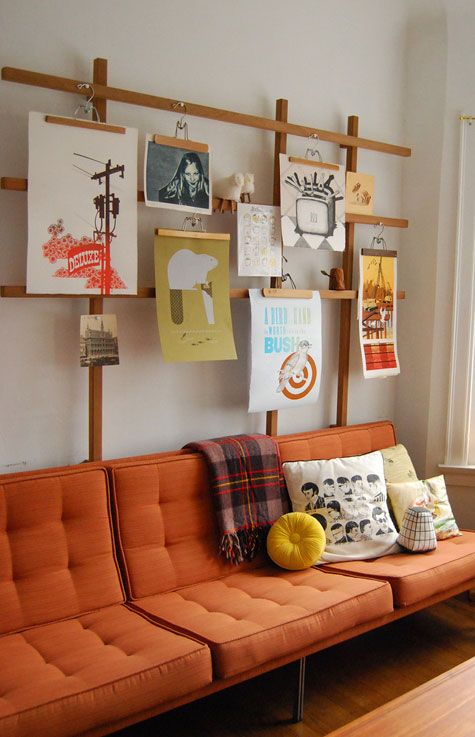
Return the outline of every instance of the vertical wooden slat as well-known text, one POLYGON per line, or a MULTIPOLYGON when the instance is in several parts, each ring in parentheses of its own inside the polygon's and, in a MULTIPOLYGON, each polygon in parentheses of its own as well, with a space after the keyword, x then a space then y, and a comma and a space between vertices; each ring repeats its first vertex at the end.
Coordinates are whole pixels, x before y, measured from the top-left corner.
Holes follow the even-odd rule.
MULTIPOLYGON (((287 139, 287 134, 283 133, 275 133, 274 161, 273 205, 280 206, 280 174, 279 153, 286 153, 287 139)), ((278 425, 278 414, 277 410, 273 410, 266 413, 266 433, 269 435, 277 435, 278 425)), ((288 100, 279 98, 276 102, 276 120, 287 122, 288 118, 288 100)), ((270 283, 272 288, 279 288, 283 285, 281 277, 271 277, 270 283)))
MULTIPOLYGON (((103 379, 102 366, 89 367, 89 460, 100 460, 102 457, 102 397, 103 379)), ((89 298, 89 315, 103 314, 103 299, 100 297, 89 298)))
MULTIPOLYGON (((100 460, 102 456, 102 425, 103 403, 103 373, 102 366, 89 367, 89 460, 100 460)), ((107 85, 107 59, 98 58, 93 61, 93 84, 107 85)), ((107 122, 107 100, 94 97, 93 103, 98 112, 101 122, 107 122)), ((103 297, 92 297, 89 301, 89 315, 103 314, 103 297)))
MULTIPOLYGON (((351 314, 352 304, 351 300, 342 300, 340 308, 339 366, 338 377, 337 412, 336 425, 346 425, 348 420, 349 361, 351 328, 351 314)), ((354 244, 355 224, 346 222, 346 246, 343 256, 343 268, 346 288, 351 290, 352 286, 354 251, 354 244)), ((356 146, 347 148, 346 171, 357 172, 357 156, 358 150, 356 146)), ((349 116, 348 121, 347 134, 358 136, 358 116, 349 116)))
MULTIPOLYGON (((93 64, 93 82, 100 85, 107 86, 108 66, 107 59, 99 58, 95 58, 93 64)), ((101 122, 107 122, 107 100, 104 98, 94 97, 93 103, 97 110, 101 122)))

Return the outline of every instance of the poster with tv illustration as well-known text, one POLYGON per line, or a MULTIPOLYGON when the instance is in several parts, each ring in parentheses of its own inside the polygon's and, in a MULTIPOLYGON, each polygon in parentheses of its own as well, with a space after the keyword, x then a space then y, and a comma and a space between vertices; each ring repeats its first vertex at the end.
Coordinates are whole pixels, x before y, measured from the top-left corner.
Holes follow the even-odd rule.
POLYGON ((210 214, 212 210, 212 193, 210 171, 210 156, 208 144, 156 134, 147 134, 145 145, 144 184, 145 202, 147 206, 204 214, 210 214))
POLYGON ((228 360, 237 358, 234 342, 229 293, 229 234, 211 233, 162 229, 158 229, 155 238, 155 275, 158 325, 162 350, 165 361, 170 362, 228 360))
POLYGON ((381 249, 362 249, 360 256, 360 273, 358 299, 358 313, 360 344, 364 378, 386 377, 400 373, 397 345, 397 252, 381 249))
POLYGON ((251 366, 249 412, 268 411, 316 403, 320 390, 322 367, 321 326, 321 300, 318 292, 313 292, 311 298, 268 298, 263 296, 261 289, 249 289, 251 309, 251 366))
POLYGON ((338 165, 291 157, 284 154, 279 154, 280 170, 281 220, 283 245, 287 247, 303 247, 317 250, 340 251, 345 250, 345 167, 338 165))
POLYGON ((50 117, 38 112, 31 112, 29 118, 28 212, 27 293, 104 295, 137 293, 137 130, 67 118, 50 117))

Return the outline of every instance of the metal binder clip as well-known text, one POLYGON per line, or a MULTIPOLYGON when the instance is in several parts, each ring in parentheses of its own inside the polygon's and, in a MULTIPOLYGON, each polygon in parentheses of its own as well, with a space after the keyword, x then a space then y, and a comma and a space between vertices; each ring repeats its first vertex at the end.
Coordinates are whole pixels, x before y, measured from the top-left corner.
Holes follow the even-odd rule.
POLYGON ((370 246, 370 248, 378 248, 387 249, 387 245, 385 240, 382 236, 384 229, 384 224, 380 222, 380 223, 374 225, 374 227, 380 227, 381 229, 379 233, 375 236, 373 236, 370 246))
POLYGON ((194 214, 186 217, 185 218, 182 225, 182 230, 185 231, 187 230, 187 226, 191 225, 191 230, 196 230, 202 232, 204 232, 203 222, 201 216, 195 213, 194 214))
POLYGON ((188 140, 188 125, 185 119, 187 112, 186 106, 184 102, 179 101, 172 105, 174 110, 182 109, 182 115, 180 119, 176 122, 175 137, 177 138, 179 137, 178 132, 183 131, 184 140, 188 140))
POLYGON ((85 115, 89 115, 92 112, 95 116, 96 122, 101 122, 99 114, 96 108, 92 103, 95 94, 94 89, 92 85, 88 83, 80 83, 76 86, 79 90, 89 88, 91 89, 91 94, 88 98, 85 103, 80 103, 77 107, 74 113, 74 117, 78 117, 77 116, 81 109, 85 115))
POLYGON ((311 134, 308 138, 308 145, 305 154, 305 158, 310 160, 316 158, 321 164, 322 160, 321 155, 317 147, 316 147, 319 141, 319 137, 317 133, 311 134))

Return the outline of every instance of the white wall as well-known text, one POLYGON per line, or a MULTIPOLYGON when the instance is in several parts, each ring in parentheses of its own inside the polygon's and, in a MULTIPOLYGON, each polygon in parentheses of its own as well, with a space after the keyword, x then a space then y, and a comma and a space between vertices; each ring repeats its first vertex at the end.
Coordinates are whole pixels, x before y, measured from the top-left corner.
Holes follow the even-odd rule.
MULTIPOLYGON (((410 146, 412 126, 405 127, 406 39, 409 3, 390 0, 343 0, 332 4, 318 0, 260 0, 224 0, 218 5, 210 0, 93 1, 51 0, 46 3, 0 1, 0 64, 88 81, 94 56, 109 59, 109 85, 260 115, 273 116, 276 97, 288 98, 290 121, 345 132, 347 115, 359 114, 361 136, 410 146)), ((234 300, 232 306, 238 361, 167 365, 162 362, 153 300, 108 301, 107 310, 118 315, 121 365, 104 369, 104 457, 174 448, 195 439, 233 433, 265 431, 265 414, 247 414, 248 302, 234 300)), ((87 372, 78 365, 79 314, 87 311, 87 300, 0 300, 0 308, 0 418, 0 471, 76 462, 87 457, 87 372)), ((216 177, 238 170, 255 170, 257 184, 256 201, 272 201, 273 135, 263 132, 196 119, 190 120, 190 137, 210 142, 214 157, 213 172, 216 177)), ((0 146, 2 176, 27 176, 27 117, 30 110, 71 115, 80 98, 1 81, 0 146)), ((324 375, 320 400, 315 407, 282 411, 279 415, 279 432, 301 431, 335 422, 339 304, 323 303, 324 375)), ((0 197, 2 248, 0 254, 1 284, 25 284, 26 263, 26 195, 2 190, 0 197)), ((398 378, 363 382, 356 340, 351 352, 350 423, 394 416, 398 378)), ((402 205, 402 176, 408 160, 360 150, 359 170, 376 174, 375 212, 383 215, 408 216, 402 205)), ((153 285, 153 228, 181 225, 181 217, 162 211, 148 211, 139 207, 139 284, 153 285)), ((319 271, 340 264, 340 255, 287 250, 289 268, 299 287, 322 288, 328 283, 319 271)), ((174 132, 175 114, 109 103, 109 120, 148 131, 174 132)), ((394 230, 385 234, 389 247, 399 248, 403 263, 414 236, 394 230)), ((208 229, 234 231, 234 219, 230 215, 209 217, 208 229)), ((266 285, 262 280, 237 278, 233 243, 231 265, 233 286, 266 285)), ((401 339, 403 375, 413 376, 414 362, 401 339)), ((357 247, 367 246, 374 232, 370 227, 357 226, 357 247)), ((288 151, 302 155, 307 145, 304 139, 289 138, 288 151)), ((321 144, 324 159, 339 160, 341 153, 334 145, 321 144)), ((401 334, 414 304, 410 300, 400 308, 401 334)), ((401 286, 411 292, 412 281, 401 278, 401 286)), ((411 264, 402 273, 409 278, 411 264)))
MULTIPOLYGON (((414 153, 403 169, 403 209, 411 224, 404 238, 403 258, 401 258, 400 281, 407 295, 403 308, 405 319, 399 334, 402 370, 397 389, 396 422, 399 438, 409 449, 419 475, 424 476, 426 465, 431 386, 430 380, 433 360, 435 294, 438 271, 437 245, 438 237, 438 214, 442 169, 448 45, 446 13, 441 0, 421 0, 410 4, 410 9, 404 50, 406 61, 405 92, 403 106, 405 139, 409 141, 414 153)), ((445 431, 445 416, 440 418, 437 431, 442 437, 445 431)), ((438 365, 444 363, 437 357, 438 365)))
MULTIPOLYGON (((426 468, 429 474, 435 471, 438 463, 445 461, 446 424, 449 380, 449 359, 451 347, 452 307, 453 301, 457 208, 460 144, 460 114, 475 115, 475 83, 472 72, 475 66, 475 50, 473 42, 475 30, 475 8, 471 0, 443 0, 447 16, 448 46, 446 100, 445 108, 439 113, 443 127, 442 164, 439 203, 437 251, 437 277, 435 293, 434 337, 432 349, 432 369, 430 387, 430 399, 427 438, 426 468)), ((464 526, 475 530, 475 484, 471 486, 449 487, 450 494, 457 520, 464 526)))

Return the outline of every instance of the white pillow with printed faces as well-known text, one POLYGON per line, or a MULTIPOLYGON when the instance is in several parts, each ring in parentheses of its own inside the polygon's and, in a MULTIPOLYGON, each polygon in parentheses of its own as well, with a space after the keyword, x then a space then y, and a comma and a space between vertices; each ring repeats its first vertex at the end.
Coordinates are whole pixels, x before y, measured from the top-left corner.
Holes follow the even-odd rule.
POLYGON ((321 523, 325 530, 326 538, 325 550, 318 562, 332 562, 374 558, 401 551, 396 542, 398 534, 389 514, 382 453, 377 451, 360 456, 322 460, 283 462, 283 470, 293 511, 303 511, 313 514, 321 523))

